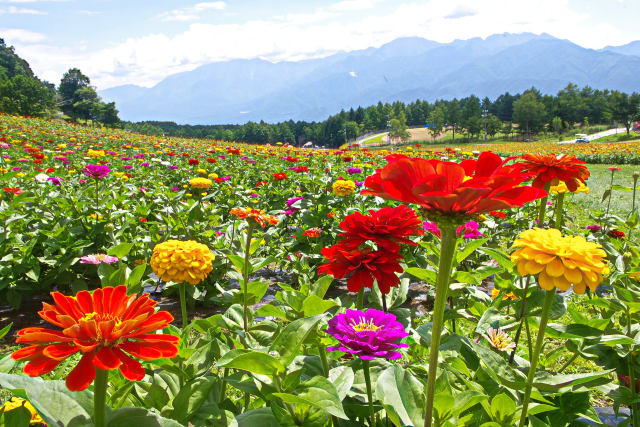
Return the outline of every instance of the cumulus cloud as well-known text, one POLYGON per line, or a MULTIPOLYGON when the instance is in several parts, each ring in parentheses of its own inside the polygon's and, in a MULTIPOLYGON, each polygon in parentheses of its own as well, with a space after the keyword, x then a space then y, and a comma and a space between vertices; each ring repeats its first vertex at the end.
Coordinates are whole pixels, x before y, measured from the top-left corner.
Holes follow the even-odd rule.
POLYGON ((25 44, 42 42, 47 38, 44 34, 21 29, 0 28, 0 37, 2 37, 8 45, 16 43, 25 43, 25 44))
POLYGON ((173 10, 159 14, 157 17, 160 21, 166 22, 177 21, 190 21, 199 20, 199 13, 211 10, 224 10, 226 6, 226 3, 222 1, 217 1, 213 2, 203 2, 195 4, 194 6, 173 10))
MULTIPOLYGON (((581 45, 593 48, 626 43, 625 30, 604 22, 584 32, 589 17, 585 12, 570 8, 567 0, 510 0, 485 0, 478 10, 476 0, 459 0, 452 4, 451 0, 432 0, 428 2, 407 0, 390 5, 385 3, 386 10, 371 9, 366 13, 348 15, 348 26, 338 18, 357 6, 364 7, 376 0, 344 0, 320 9, 304 13, 226 24, 191 23, 180 33, 170 36, 160 33, 127 39, 117 45, 95 51, 86 51, 76 47, 63 48, 42 43, 15 42, 17 52, 28 60, 39 76, 56 82, 71 64, 80 68, 100 89, 128 83, 151 86, 170 74, 191 70, 206 63, 243 58, 260 58, 273 61, 309 59, 329 55, 336 52, 376 47, 400 37, 417 36, 445 43, 453 40, 487 36, 497 33, 545 32, 559 38, 569 39, 581 45), (455 15, 465 15, 463 19, 451 19, 455 15)), ((225 9, 225 2, 208 2, 170 12, 170 17, 197 15, 197 11, 225 9)))

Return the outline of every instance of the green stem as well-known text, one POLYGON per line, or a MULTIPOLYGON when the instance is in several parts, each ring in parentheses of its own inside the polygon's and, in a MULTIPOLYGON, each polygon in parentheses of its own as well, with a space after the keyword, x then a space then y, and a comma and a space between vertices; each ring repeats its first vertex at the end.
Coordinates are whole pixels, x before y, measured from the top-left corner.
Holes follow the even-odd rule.
POLYGON ((368 403, 370 416, 370 426, 374 426, 375 419, 375 415, 373 405, 373 397, 371 384, 370 373, 370 365, 368 360, 362 360, 363 369, 365 380, 368 399, 368 403))
POLYGON ((611 172, 610 191, 609 195, 608 200, 607 210, 605 216, 608 216, 610 208, 611 200, 613 193, 613 180, 615 171, 613 169, 611 172))
POLYGON ((248 294, 249 268, 249 261, 251 242, 254 227, 252 222, 248 222, 248 226, 246 243, 245 248, 243 279, 243 316, 244 328, 245 334, 248 333, 248 306, 247 302, 248 294))
MULTIPOLYGON (((629 351, 627 358, 629 379, 630 381, 631 398, 632 402, 635 402, 636 398, 635 377, 633 362, 632 357, 633 359, 633 346, 630 346, 629 351)), ((634 427, 638 426, 638 406, 636 403, 631 403, 631 407, 632 421, 632 426, 634 427)), ((632 324, 631 321, 631 317, 629 309, 627 307, 626 311, 627 321, 627 336, 633 339, 631 328, 632 324)))
POLYGON ((554 226, 555 228, 560 230, 562 228, 563 224, 563 205, 565 194, 566 193, 558 193, 555 209, 555 221, 554 226))
POLYGON ((558 371, 558 373, 562 373, 572 362, 576 360, 579 355, 578 353, 574 353, 574 355, 568 360, 563 365, 558 371))
MULTIPOLYGON (((544 223, 545 213, 547 203, 548 199, 548 196, 545 196, 545 197, 541 199, 539 209, 537 226, 542 227, 544 223)), ((550 188, 550 182, 547 182, 544 187, 545 191, 549 192, 550 188)))
POLYGON ((96 368, 96 374, 94 382, 94 423, 95 427, 106 427, 106 393, 109 371, 96 368))
POLYGON ((361 287, 357 294, 356 303, 356 309, 361 311, 363 309, 364 301, 364 287, 361 287))
POLYGON ((182 326, 183 332, 186 327, 187 327, 188 321, 187 315, 186 298, 186 285, 183 281, 179 285, 179 289, 180 303, 182 319, 182 326))
POLYGON ((224 368, 223 371, 222 381, 220 397, 219 403, 222 404, 226 397, 226 386, 227 384, 225 379, 228 375, 228 369, 230 368, 224 368))
MULTIPOLYGON (((509 363, 513 363, 515 355, 519 341, 522 329, 523 324, 525 320, 524 314, 527 295, 530 282, 530 276, 527 276, 526 282, 524 286, 524 290, 523 295, 521 302, 521 307, 519 315, 519 324, 514 340, 515 346, 510 356, 509 363)), ((521 286, 523 279, 521 277, 521 286)))
POLYGON ((433 311, 432 328, 426 395, 425 412, 425 427, 431 427, 432 421, 433 403, 434 399, 438 360, 439 346, 443 325, 443 321, 449 283, 451 274, 453 258, 457 239, 456 232, 456 226, 452 224, 439 224, 441 231, 441 244, 439 264, 436 286, 436 294, 433 311))
POLYGON ((326 349, 324 345, 320 344, 319 345, 319 354, 322 364, 324 376, 328 378, 329 374, 329 367, 326 353, 326 349))
POLYGON ((540 325, 535 345, 532 356, 530 360, 530 365, 527 379, 527 383, 523 400, 522 411, 519 424, 519 427, 523 427, 527 418, 527 412, 530 400, 532 388, 539 356, 543 345, 546 326, 547 326, 548 317, 555 294, 555 289, 551 291, 546 291, 545 298, 540 321, 540 325))

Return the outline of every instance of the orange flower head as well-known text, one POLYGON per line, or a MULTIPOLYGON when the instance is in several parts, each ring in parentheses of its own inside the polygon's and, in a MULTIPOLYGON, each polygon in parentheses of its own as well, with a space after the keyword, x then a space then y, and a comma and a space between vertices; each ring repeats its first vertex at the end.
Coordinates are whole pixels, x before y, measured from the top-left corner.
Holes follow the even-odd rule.
POLYGON ((245 219, 252 220, 259 224, 259 225, 264 228, 268 222, 268 224, 274 225, 278 224, 279 220, 277 216, 270 215, 266 214, 264 210, 255 209, 248 207, 244 208, 235 208, 231 209, 230 214, 237 216, 241 219, 245 219))
POLYGON ((107 287, 90 292, 81 290, 75 297, 65 296, 59 292, 52 292, 54 304, 43 303, 43 308, 39 313, 40 317, 62 330, 56 330, 39 327, 29 327, 18 331, 17 343, 30 344, 12 353, 13 360, 29 362, 24 366, 23 373, 33 377, 43 375, 55 369, 63 360, 80 351, 83 357, 65 379, 68 390, 79 391, 88 388, 96 376, 96 368, 104 370, 118 369, 125 378, 134 381, 142 380, 146 373, 140 362, 130 356, 147 361, 175 357, 178 352, 179 336, 154 333, 160 329, 166 328, 173 319, 172 315, 165 311, 155 312, 156 302, 150 299, 148 293, 142 296, 128 295, 126 285, 107 287))
POLYGON ((206 278, 213 269, 212 263, 215 257, 206 245, 190 240, 186 241, 170 240, 155 245, 150 264, 155 274, 165 281, 172 281, 177 283, 186 282, 196 285, 206 278))
POLYGON ((524 161, 517 163, 521 168, 522 173, 535 177, 532 186, 539 188, 544 188, 545 184, 550 183, 551 187, 559 185, 560 181, 564 181, 570 192, 576 192, 580 183, 584 183, 590 175, 586 162, 578 159, 572 155, 565 155, 557 156, 554 154, 545 155, 537 154, 526 154, 520 158, 524 161))

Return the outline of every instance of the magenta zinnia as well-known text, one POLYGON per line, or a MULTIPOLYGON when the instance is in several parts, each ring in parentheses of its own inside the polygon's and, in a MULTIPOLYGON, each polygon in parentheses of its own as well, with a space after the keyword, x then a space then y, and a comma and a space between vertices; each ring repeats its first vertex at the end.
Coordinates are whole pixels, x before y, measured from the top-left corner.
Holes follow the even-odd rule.
POLYGON ((347 308, 346 313, 338 314, 328 322, 328 328, 324 331, 340 341, 339 345, 327 348, 328 351, 340 351, 357 356, 364 360, 372 360, 376 358, 382 358, 390 360, 398 359, 403 355, 395 349, 408 347, 408 345, 397 341, 408 336, 402 324, 398 322, 395 315, 374 309, 369 309, 364 312, 347 308))

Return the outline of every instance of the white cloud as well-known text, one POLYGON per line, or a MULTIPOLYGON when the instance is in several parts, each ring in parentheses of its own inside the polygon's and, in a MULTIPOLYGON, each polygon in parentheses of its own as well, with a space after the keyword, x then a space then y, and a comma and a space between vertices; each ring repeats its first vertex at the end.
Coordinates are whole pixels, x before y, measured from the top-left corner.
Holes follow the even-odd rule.
POLYGON ((103 13, 99 11, 87 10, 80 10, 76 12, 79 14, 89 16, 93 16, 102 14, 103 13))
POLYGON ((372 8, 382 0, 344 0, 330 6, 331 9, 337 11, 356 11, 370 9, 372 8))
POLYGON ((44 41, 47 38, 44 34, 21 29, 0 28, 0 36, 5 40, 6 44, 10 45, 16 43, 36 43, 44 41))
POLYGON ((204 2, 198 3, 193 6, 180 9, 173 10, 159 14, 157 18, 164 22, 177 21, 193 21, 199 19, 199 13, 211 10, 224 10, 227 4, 223 1, 216 1, 214 2, 204 2))
POLYGON ((0 9, 0 14, 5 14, 3 13, 12 14, 20 14, 41 15, 46 15, 46 13, 38 10, 32 9, 23 8, 12 6, 7 7, 9 8, 4 9, 0 9))
POLYGON ((356 72, 354 71, 350 71, 349 74, 352 77, 358 77, 356 72))
MULTIPOLYGON (((405 0, 383 10, 349 16, 348 24, 333 18, 345 13, 334 9, 336 5, 365 6, 373 2, 361 0, 345 0, 309 13, 301 13, 231 24, 192 23, 184 32, 171 36, 159 33, 128 39, 112 47, 91 51, 73 46, 68 48, 36 43, 43 39, 14 41, 18 53, 29 61, 38 76, 56 82, 70 66, 78 66, 100 89, 128 83, 151 86, 170 74, 191 70, 203 64, 240 58, 261 58, 273 61, 306 59, 324 56, 343 50, 347 51, 381 45, 399 37, 417 36, 441 42, 478 37, 485 37, 497 33, 546 32, 556 37, 569 39, 581 45, 593 48, 628 43, 631 32, 606 22, 591 26, 587 12, 571 10, 568 0, 510 0, 483 0, 481 9, 475 0, 432 0, 428 2, 416 0, 405 0)), ((170 12, 170 16, 178 20, 180 16, 197 15, 195 11, 224 9, 224 2, 208 2, 170 12)))

